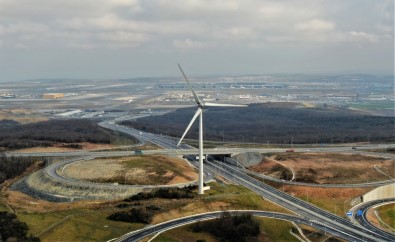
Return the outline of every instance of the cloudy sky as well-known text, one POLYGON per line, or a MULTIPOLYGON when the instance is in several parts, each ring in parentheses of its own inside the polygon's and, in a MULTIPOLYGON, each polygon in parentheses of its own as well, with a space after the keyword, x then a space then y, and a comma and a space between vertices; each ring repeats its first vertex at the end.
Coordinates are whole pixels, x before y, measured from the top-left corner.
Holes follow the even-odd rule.
POLYGON ((146 76, 178 76, 177 62, 181 64, 189 75, 224 74, 316 73, 355 73, 392 74, 394 66, 394 2, 389 0, 222 0, 0 0, 0 81, 7 81, 40 78, 120 78, 146 76))

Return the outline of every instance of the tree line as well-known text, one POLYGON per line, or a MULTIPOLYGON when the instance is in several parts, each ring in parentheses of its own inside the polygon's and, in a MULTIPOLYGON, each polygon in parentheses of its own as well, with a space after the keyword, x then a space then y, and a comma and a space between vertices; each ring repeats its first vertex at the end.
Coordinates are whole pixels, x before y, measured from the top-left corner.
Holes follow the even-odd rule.
POLYGON ((256 221, 250 214, 246 214, 236 215, 233 216, 226 212, 224 212, 219 219, 211 220, 203 222, 199 222, 195 223, 192 227, 192 232, 207 232, 211 234, 220 239, 220 241, 239 242, 250 241, 261 233, 259 222, 256 221))
POLYGON ((23 173, 28 167, 32 165, 36 162, 40 162, 41 160, 40 158, 34 157, 36 158, 28 157, 7 157, 3 154, 5 153, 0 153, 0 184, 4 182, 5 180, 14 178, 15 177, 23 173))
POLYGON ((126 202, 144 200, 155 198, 173 199, 190 198, 194 198, 195 194, 192 190, 196 190, 197 186, 195 185, 191 185, 183 188, 174 187, 168 188, 160 188, 154 191, 150 192, 141 192, 130 197, 125 199, 126 202))
MULTIPOLYGON (((151 199, 153 198, 172 199, 190 199, 196 196, 193 191, 197 189, 197 185, 192 185, 181 188, 160 188, 156 190, 149 192, 142 192, 134 195, 128 198, 124 199, 125 202, 132 202, 151 199)), ((107 217, 107 219, 116 221, 120 221, 134 223, 142 223, 149 224, 152 220, 153 216, 162 210, 160 207, 153 205, 142 207, 135 207, 130 209, 126 211, 119 211, 112 214, 107 217)), ((130 204, 123 203, 116 206, 119 208, 125 208, 131 206, 130 204)), ((140 203, 135 203, 132 205, 140 205, 140 203)))
POLYGON ((27 235, 28 228, 26 224, 26 223, 18 221, 15 214, 4 211, 0 211, 0 241, 14 241, 35 242, 39 242, 40 240, 39 238, 31 236, 32 235, 27 235))
POLYGON ((50 146, 57 142, 69 143, 86 142, 107 144, 113 142, 117 137, 110 131, 100 127, 95 122, 88 120, 52 120, 35 123, 24 124, 20 124, 14 121, 6 120, 0 120, 0 150, 10 149, 27 148, 39 146, 45 147, 50 146))

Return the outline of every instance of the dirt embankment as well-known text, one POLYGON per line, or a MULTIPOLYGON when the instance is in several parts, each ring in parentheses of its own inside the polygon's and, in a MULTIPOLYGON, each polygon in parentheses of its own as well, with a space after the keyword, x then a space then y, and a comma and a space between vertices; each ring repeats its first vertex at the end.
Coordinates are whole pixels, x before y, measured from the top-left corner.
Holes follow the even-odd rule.
POLYGON ((101 182, 110 182, 122 184, 141 185, 166 185, 191 182, 197 180, 197 174, 194 169, 187 164, 184 160, 177 158, 173 158, 161 156, 137 156, 135 157, 129 157, 109 159, 98 159, 78 162, 68 166, 63 171, 66 176, 76 179, 80 179, 88 181, 101 182))
POLYGON ((264 155, 259 153, 251 152, 247 152, 245 153, 241 153, 235 156, 234 158, 240 162, 243 166, 248 167, 261 163, 264 157, 264 155))
POLYGON ((275 178, 287 180, 291 180, 293 177, 292 171, 287 167, 280 162, 270 158, 263 158, 261 162, 255 165, 249 167, 247 168, 255 172, 265 174, 275 178))
POLYGON ((294 169, 296 177, 295 181, 324 184, 336 184, 359 183, 387 180, 389 177, 379 172, 375 168, 376 165, 381 171, 390 176, 394 176, 393 170, 395 169, 394 162, 390 160, 368 156, 364 156, 357 154, 314 153, 287 153, 274 155, 272 158, 284 165, 282 166, 269 159, 265 159, 260 163, 249 168, 252 170, 285 180, 287 167, 294 169))

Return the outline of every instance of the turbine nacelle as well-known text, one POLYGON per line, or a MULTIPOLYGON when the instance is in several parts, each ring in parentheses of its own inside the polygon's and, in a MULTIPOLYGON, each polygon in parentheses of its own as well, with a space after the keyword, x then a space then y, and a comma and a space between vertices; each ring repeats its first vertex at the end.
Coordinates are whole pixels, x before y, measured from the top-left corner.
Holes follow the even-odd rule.
POLYGON ((178 146, 179 146, 187 133, 194 122, 197 118, 198 116, 202 114, 204 108, 209 107, 247 107, 247 105, 226 104, 203 102, 199 99, 187 77, 179 64, 178 65, 178 66, 192 93, 194 97, 196 104, 197 102, 198 109, 190 122, 180 140, 177 145, 178 146))

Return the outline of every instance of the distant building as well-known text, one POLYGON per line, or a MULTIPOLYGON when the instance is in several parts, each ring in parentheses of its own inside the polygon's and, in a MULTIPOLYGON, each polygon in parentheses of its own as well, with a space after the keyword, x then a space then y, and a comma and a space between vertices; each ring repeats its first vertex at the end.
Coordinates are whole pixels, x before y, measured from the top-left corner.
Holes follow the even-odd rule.
POLYGON ((3 93, 5 94, 1 94, 0 97, 4 99, 9 99, 14 98, 17 96, 15 94, 11 94, 3 93))
POLYGON ((43 98, 46 99, 54 99, 63 98, 65 96, 64 93, 45 93, 47 94, 43 94, 43 98))

